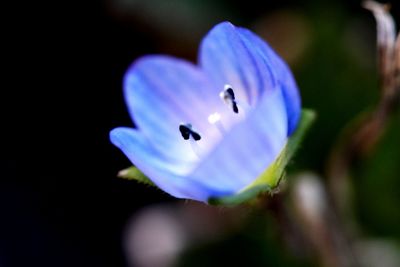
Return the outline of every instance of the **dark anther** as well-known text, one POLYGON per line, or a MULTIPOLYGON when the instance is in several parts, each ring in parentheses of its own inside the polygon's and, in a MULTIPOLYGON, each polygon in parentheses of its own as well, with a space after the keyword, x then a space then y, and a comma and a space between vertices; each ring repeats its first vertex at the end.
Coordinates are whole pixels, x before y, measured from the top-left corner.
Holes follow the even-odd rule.
POLYGON ((232 102, 232 107, 234 112, 237 113, 238 113, 239 109, 238 111, 238 107, 235 100, 232 102))
POLYGON ((235 99, 235 95, 233 89, 229 87, 228 88, 224 90, 223 97, 224 101, 233 106, 232 107, 232 108, 235 113, 238 113, 238 107, 235 99))
POLYGON ((191 133, 193 138, 194 138, 195 141, 199 141, 201 138, 201 136, 196 132, 192 131, 191 133))
POLYGON ((192 136, 195 141, 199 141, 201 138, 200 134, 192 130, 192 125, 190 124, 182 124, 179 126, 179 130, 182 136, 185 140, 187 140, 192 136))
POLYGON ((183 125, 180 125, 179 128, 179 130, 182 136, 185 140, 188 140, 190 135, 190 130, 187 126, 183 125))
POLYGON ((231 100, 235 100, 235 97, 234 92, 232 88, 227 88, 226 91, 229 96, 231 100))

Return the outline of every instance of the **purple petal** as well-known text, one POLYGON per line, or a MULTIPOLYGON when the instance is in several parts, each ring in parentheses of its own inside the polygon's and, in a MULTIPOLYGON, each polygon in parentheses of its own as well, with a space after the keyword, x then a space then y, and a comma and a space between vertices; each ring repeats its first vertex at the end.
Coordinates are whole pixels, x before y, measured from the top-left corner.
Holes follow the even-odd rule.
POLYGON ((288 115, 288 135, 291 135, 295 129, 299 120, 301 111, 301 100, 297 86, 292 74, 288 66, 266 42, 246 28, 237 28, 237 30, 244 42, 252 46, 252 50, 269 66, 279 86, 283 92, 283 95, 285 99, 286 107, 286 111, 288 115))
POLYGON ((269 165, 274 161, 283 149, 287 139, 287 120, 282 93, 279 89, 269 94, 264 95, 255 110, 251 111, 246 120, 233 127, 232 129, 215 149, 200 165, 193 173, 193 178, 202 181, 208 186, 217 190, 223 188, 234 193, 248 185, 262 174, 269 165))
POLYGON ((208 115, 222 108, 219 92, 207 79, 201 70, 191 63, 186 61, 165 56, 147 56, 138 60, 130 67, 125 76, 124 83, 125 98, 131 115, 140 131, 159 152, 179 160, 190 162, 195 161, 196 157, 188 141, 183 139, 178 127, 182 123, 191 123, 200 134, 203 140, 213 140, 213 142, 202 142, 209 150, 218 139, 220 135, 216 129, 209 130, 208 115))
POLYGON ((176 162, 172 162, 164 157, 155 150, 143 135, 133 128, 114 128, 110 133, 110 139, 113 144, 122 150, 123 153, 129 158, 131 162, 147 176, 160 188, 164 191, 178 198, 193 199, 206 202, 212 190, 197 182, 187 178, 175 174, 176 171, 182 171, 182 168, 187 168, 187 166, 183 166, 176 162))
POLYGON ((274 90, 276 84, 275 79, 270 69, 271 68, 263 58, 260 58, 257 48, 257 44, 250 43, 243 39, 235 26, 228 22, 223 22, 214 27, 203 40, 200 49, 199 60, 202 67, 215 83, 217 87, 223 89, 226 83, 232 86, 238 99, 254 106, 265 90, 274 90))

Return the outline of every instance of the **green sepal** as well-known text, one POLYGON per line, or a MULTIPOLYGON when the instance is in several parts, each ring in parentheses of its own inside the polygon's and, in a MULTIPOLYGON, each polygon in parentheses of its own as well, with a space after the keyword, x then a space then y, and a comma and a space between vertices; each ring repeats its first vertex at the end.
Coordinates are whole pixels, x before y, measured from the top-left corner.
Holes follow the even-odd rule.
POLYGON ((285 147, 275 161, 268 167, 264 173, 257 178, 254 182, 247 186, 235 195, 215 198, 213 197, 208 199, 208 203, 212 205, 235 205, 250 201, 259 195, 267 192, 271 192, 278 187, 279 183, 284 175, 285 169, 287 165, 296 152, 305 136, 307 131, 315 119, 316 115, 314 111, 306 109, 303 109, 301 115, 301 119, 296 130, 288 140, 285 147))
POLYGON ((118 177, 130 180, 135 180, 140 183, 152 186, 156 186, 151 180, 138 169, 134 166, 132 166, 130 167, 122 170, 118 173, 118 177))

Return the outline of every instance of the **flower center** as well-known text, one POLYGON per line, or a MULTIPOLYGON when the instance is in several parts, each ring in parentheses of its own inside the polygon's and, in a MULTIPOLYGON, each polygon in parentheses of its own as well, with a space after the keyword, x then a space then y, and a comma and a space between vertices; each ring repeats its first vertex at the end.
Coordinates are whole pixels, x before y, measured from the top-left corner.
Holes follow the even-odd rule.
POLYGON ((213 125, 215 125, 222 136, 226 133, 226 132, 225 128, 221 122, 221 117, 220 113, 216 112, 208 116, 208 122, 213 125))
MULTIPOLYGON (((237 114, 239 113, 239 106, 244 112, 247 108, 236 100, 234 92, 232 88, 229 84, 225 84, 223 92, 222 90, 219 94, 222 100, 228 105, 229 105, 233 112, 237 114)), ((191 123, 181 123, 179 126, 179 130, 184 140, 191 140, 198 141, 202 139, 199 133, 193 130, 193 127, 191 123)), ((214 112, 208 116, 208 122, 213 125, 217 127, 221 134, 225 134, 226 130, 221 122, 221 116, 219 112, 214 112)))
MULTIPOLYGON (((224 90, 219 93, 220 97, 233 113, 236 119, 230 118, 224 118, 229 120, 223 123, 221 114, 229 115, 224 112, 226 111, 218 112, 214 112, 209 115, 207 119, 209 123, 217 128, 222 138, 227 132, 225 126, 230 125, 234 121, 238 120, 246 114, 249 106, 241 102, 236 99, 234 91, 230 85, 226 84, 224 87, 224 90)), ((181 123, 179 126, 179 130, 183 139, 189 141, 191 149, 196 156, 200 158, 206 154, 208 150, 207 148, 208 146, 198 142, 202 139, 200 134, 196 131, 190 122, 185 123, 181 123)), ((204 131, 207 129, 201 129, 204 131)))

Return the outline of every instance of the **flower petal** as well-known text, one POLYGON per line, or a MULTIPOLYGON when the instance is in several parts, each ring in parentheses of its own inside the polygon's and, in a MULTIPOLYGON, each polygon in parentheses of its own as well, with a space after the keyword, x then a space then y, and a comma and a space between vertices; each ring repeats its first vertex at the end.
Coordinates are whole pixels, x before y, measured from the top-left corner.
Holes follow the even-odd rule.
MULTIPOLYGON (((287 139, 287 120, 282 91, 277 90, 269 94, 264 95, 256 109, 251 111, 246 120, 236 125, 232 129, 210 155, 199 166, 192 174, 192 178, 201 181, 218 192, 222 192, 221 188, 230 191, 232 194, 237 192, 249 184, 261 175, 264 170, 276 159, 284 147, 287 139)), ((210 195, 215 197, 218 195, 210 195)))
POLYGON ((147 176, 160 188, 164 191, 178 198, 182 198, 193 199, 205 202, 212 191, 207 187, 190 179, 174 174, 174 171, 177 166, 177 163, 165 158, 155 150, 143 135, 136 130, 131 128, 125 128, 121 127, 112 130, 110 133, 110 139, 113 144, 122 150, 123 153, 129 158, 131 162, 147 176))
POLYGON ((236 27, 228 22, 223 22, 214 27, 203 40, 201 44, 199 58, 200 64, 204 70, 213 80, 219 88, 223 89, 225 84, 232 85, 238 100, 245 101, 250 105, 255 105, 262 94, 267 90, 274 90, 276 82, 270 67, 264 59, 259 57, 256 45, 243 40, 239 34, 236 27))
POLYGON ((291 72, 288 66, 266 42, 246 28, 236 28, 239 34, 244 42, 252 46, 252 51, 255 51, 262 60, 269 66, 283 93, 286 104, 286 110, 288 117, 288 135, 291 135, 295 129, 300 118, 301 110, 301 100, 298 88, 291 72))
POLYGON ((197 158, 189 142, 183 139, 178 127, 182 123, 191 123, 196 131, 202 136, 201 144, 206 150, 211 148, 215 142, 219 141, 220 135, 217 129, 209 129, 208 116, 221 108, 221 100, 218 94, 201 70, 191 63, 186 61, 165 56, 147 56, 138 60, 130 67, 125 76, 124 83, 125 98, 131 115, 138 128, 158 151, 176 159, 188 162, 196 161, 197 158))

